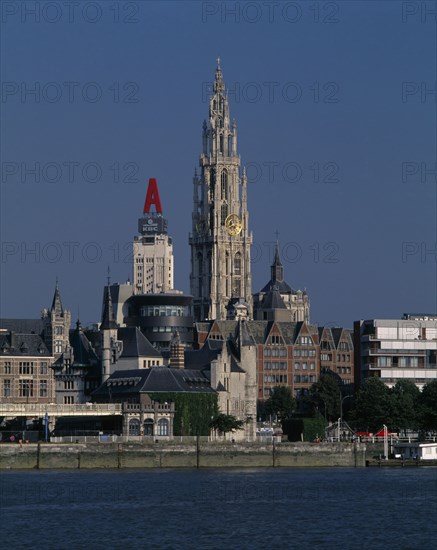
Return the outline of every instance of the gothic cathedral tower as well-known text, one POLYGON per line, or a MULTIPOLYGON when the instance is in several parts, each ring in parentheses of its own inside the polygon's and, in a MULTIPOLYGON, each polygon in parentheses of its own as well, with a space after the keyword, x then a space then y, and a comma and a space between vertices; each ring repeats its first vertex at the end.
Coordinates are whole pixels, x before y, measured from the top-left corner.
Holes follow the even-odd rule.
POLYGON ((237 152, 237 131, 235 119, 230 123, 229 104, 219 60, 218 61, 212 95, 209 104, 209 124, 204 120, 203 127, 203 148, 200 158, 200 176, 196 171, 193 179, 194 189, 192 223, 192 232, 189 240, 191 248, 191 269, 190 282, 193 299, 193 314, 196 321, 227 318, 227 306, 234 302, 243 300, 247 303, 249 317, 252 318, 252 294, 250 256, 252 236, 249 232, 247 204, 247 177, 244 169, 240 179, 240 158, 237 152))

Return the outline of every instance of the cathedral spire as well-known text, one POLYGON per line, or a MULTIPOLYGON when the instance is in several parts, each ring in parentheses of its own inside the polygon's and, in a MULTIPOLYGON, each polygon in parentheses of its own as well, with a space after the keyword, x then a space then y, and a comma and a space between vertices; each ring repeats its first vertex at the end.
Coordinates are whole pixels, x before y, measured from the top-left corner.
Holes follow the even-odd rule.
POLYGON ((240 158, 237 151, 237 123, 230 118, 229 100, 225 88, 220 61, 218 58, 212 94, 209 100, 209 120, 202 125, 202 150, 199 161, 200 169, 198 179, 194 178, 192 226, 192 232, 190 236, 191 254, 191 266, 190 285, 193 296, 193 311, 195 319, 199 321, 206 319, 227 319, 227 303, 241 299, 248 304, 249 318, 252 312, 252 303, 250 261, 250 247, 253 239, 248 227, 247 192, 247 177, 245 173, 240 174, 240 158))
POLYGON ((117 326, 114 317, 111 294, 109 286, 105 286, 104 298, 102 320, 101 326, 100 328, 104 330, 117 328, 117 326))
POLYGON ((217 60, 217 66, 215 74, 214 91, 216 93, 223 93, 225 89, 225 86, 223 80, 221 68, 220 63, 220 57, 218 57, 217 60))

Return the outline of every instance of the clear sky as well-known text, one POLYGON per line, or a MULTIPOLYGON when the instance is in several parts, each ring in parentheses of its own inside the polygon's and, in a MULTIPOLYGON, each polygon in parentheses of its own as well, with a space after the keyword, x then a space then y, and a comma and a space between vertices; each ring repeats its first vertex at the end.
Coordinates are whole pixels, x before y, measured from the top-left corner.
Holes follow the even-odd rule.
POLYGON ((207 89, 213 78, 218 55, 229 92, 231 115, 237 120, 240 161, 248 165, 250 222, 254 237, 252 256, 253 291, 259 290, 269 279, 272 243, 278 230, 287 281, 295 288, 308 289, 312 322, 350 326, 358 318, 397 318, 404 312, 436 312, 436 176, 436 132, 436 25, 432 2, 360 1, 312 2, 44 2, 2 2, 1 43, 1 237, 2 245, 0 317, 38 317, 40 310, 50 304, 57 276, 65 305, 86 324, 100 320, 102 294, 109 264, 113 283, 130 277, 130 246, 144 202, 149 177, 157 178, 164 210, 174 242, 176 287, 189 293, 192 178, 200 154, 202 121, 208 116, 207 89))

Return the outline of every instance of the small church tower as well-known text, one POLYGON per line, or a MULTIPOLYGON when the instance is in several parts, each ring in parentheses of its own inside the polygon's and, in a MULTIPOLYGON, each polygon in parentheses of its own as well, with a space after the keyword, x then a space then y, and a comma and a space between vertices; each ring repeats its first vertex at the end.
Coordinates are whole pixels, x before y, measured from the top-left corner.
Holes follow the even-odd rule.
POLYGON ((114 318, 111 295, 109 285, 105 286, 103 307, 102 320, 100 327, 102 360, 102 382, 105 382, 111 374, 111 365, 116 362, 118 349, 117 340, 117 325, 114 318))
POLYGON ((44 325, 44 340, 51 354, 57 359, 64 351, 69 344, 69 333, 71 325, 71 312, 63 307, 58 283, 56 280, 56 285, 51 307, 50 309, 44 309, 41 314, 44 325))

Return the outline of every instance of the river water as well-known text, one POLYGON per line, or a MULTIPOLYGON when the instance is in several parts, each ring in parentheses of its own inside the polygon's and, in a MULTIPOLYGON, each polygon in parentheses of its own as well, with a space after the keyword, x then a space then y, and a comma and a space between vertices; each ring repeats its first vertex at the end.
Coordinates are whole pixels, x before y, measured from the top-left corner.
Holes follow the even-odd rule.
POLYGON ((177 549, 181 548, 206 549, 343 549, 437 549, 437 468, 368 468, 361 469, 158 470, 74 471, 7 471, 0 474, 1 538, 3 548, 86 549, 177 549))

